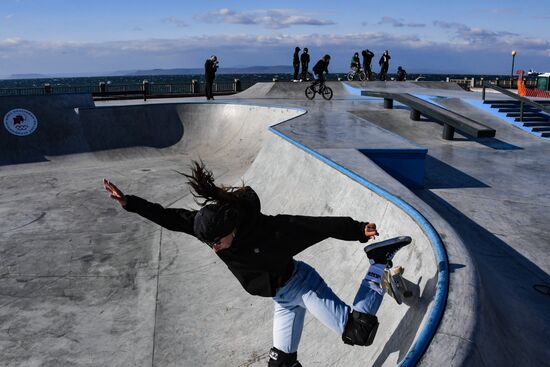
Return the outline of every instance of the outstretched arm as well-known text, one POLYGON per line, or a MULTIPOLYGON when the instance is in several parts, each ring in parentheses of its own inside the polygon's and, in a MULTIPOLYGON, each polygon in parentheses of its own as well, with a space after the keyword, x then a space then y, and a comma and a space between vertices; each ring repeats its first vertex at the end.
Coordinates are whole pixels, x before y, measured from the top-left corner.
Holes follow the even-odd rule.
POLYGON ((134 212, 145 218, 150 220, 170 230, 184 232, 194 236, 194 231, 193 226, 194 222, 194 218, 197 212, 189 210, 173 208, 165 208, 160 204, 148 202, 148 201, 139 197, 131 195, 126 195, 115 185, 104 178, 103 184, 105 188, 110 194, 111 198, 117 201, 126 211, 134 212))

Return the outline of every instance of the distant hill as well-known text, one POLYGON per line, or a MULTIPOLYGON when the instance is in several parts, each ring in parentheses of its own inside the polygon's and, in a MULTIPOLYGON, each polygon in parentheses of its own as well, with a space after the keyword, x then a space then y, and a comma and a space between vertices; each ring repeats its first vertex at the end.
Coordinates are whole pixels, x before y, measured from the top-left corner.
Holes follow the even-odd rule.
MULTIPOLYGON (((261 66, 239 67, 220 67, 217 73, 220 74, 266 74, 289 73, 293 70, 291 66, 283 65, 279 65, 277 66, 261 66)), ((178 68, 176 69, 161 69, 139 70, 131 72, 125 75, 133 76, 144 75, 195 75, 204 73, 204 68, 178 68)))

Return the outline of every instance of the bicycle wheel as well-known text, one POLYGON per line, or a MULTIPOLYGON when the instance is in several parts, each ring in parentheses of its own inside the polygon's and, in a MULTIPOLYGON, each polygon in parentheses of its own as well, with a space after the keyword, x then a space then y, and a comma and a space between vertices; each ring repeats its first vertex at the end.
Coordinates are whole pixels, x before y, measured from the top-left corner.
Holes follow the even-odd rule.
POLYGON ((325 100, 329 100, 332 99, 333 95, 333 92, 331 88, 327 86, 325 86, 322 92, 322 96, 325 100))
POLYGON ((308 99, 311 100, 315 97, 315 93, 316 93, 312 87, 313 86, 308 86, 305 90, 305 94, 308 99))
POLYGON ((349 81, 353 81, 354 77, 354 73, 353 72, 349 72, 347 75, 347 80, 349 81))
POLYGON ((366 79, 366 75, 364 71, 360 71, 359 75, 359 79, 360 81, 364 81, 366 79))

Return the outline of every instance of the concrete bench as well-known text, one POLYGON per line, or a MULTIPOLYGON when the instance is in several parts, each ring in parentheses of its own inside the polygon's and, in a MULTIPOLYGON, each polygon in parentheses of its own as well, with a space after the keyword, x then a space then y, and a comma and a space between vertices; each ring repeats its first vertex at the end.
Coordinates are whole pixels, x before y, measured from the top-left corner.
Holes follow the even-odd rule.
POLYGON ((485 137, 494 137, 496 133, 495 130, 474 120, 471 119, 407 93, 396 93, 368 91, 362 91, 361 95, 366 96, 384 98, 384 107, 388 109, 393 108, 393 101, 395 100, 411 108, 410 118, 416 121, 420 120, 421 114, 430 118, 443 124, 443 132, 442 137, 446 140, 453 140, 455 130, 476 138, 485 137))

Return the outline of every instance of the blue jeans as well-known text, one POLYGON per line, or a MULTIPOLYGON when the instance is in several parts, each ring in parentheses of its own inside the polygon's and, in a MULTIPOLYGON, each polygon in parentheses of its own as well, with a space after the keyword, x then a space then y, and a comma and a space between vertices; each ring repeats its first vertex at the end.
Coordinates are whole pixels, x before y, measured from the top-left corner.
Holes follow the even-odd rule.
MULTIPOLYGON (((303 328, 306 310, 310 311, 319 321, 340 335, 343 333, 351 308, 338 298, 321 277, 314 268, 303 262, 295 260, 293 274, 287 283, 282 287, 278 289, 274 298, 275 306, 273 329, 273 346, 286 353, 293 353, 297 351, 303 328)), ((365 313, 375 315, 381 303, 383 296, 373 289, 368 281, 364 279, 361 284, 354 300, 353 309, 365 313)))

